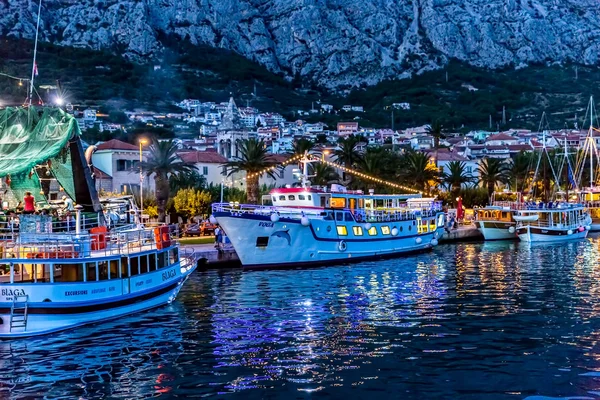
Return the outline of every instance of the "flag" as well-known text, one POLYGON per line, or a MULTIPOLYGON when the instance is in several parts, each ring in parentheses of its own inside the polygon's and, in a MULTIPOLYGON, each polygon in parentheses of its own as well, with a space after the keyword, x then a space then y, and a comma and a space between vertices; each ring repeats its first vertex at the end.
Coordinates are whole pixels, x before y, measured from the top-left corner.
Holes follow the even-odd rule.
POLYGON ((34 75, 37 76, 38 76, 38 70, 37 63, 34 63, 34 75))
POLYGON ((573 188, 576 188, 577 186, 574 179, 571 166, 570 167, 570 163, 568 163, 568 178, 569 182, 573 188))

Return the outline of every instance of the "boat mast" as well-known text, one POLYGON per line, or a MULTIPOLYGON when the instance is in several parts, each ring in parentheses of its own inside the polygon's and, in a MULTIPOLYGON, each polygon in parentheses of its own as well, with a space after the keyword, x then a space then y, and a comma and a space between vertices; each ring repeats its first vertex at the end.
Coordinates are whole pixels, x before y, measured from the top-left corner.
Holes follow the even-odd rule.
POLYGON ((34 81, 36 69, 36 63, 37 49, 39 30, 41 11, 42 0, 39 1, 38 10, 37 21, 34 48, 33 62, 31 76, 29 91, 28 102, 30 108, 32 104, 33 93, 34 87, 34 81))
POLYGON ((592 189, 594 185, 594 174, 593 163, 594 151, 593 128, 593 96, 591 96, 590 99, 590 127, 589 131, 590 145, 590 189, 592 189))

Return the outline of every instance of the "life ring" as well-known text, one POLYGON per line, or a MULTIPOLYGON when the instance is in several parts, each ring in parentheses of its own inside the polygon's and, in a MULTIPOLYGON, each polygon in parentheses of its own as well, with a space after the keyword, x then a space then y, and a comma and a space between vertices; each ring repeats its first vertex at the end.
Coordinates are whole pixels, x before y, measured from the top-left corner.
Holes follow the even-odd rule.
POLYGON ((338 247, 339 251, 343 252, 346 251, 347 247, 347 245, 345 241, 343 240, 341 240, 338 245, 338 247))

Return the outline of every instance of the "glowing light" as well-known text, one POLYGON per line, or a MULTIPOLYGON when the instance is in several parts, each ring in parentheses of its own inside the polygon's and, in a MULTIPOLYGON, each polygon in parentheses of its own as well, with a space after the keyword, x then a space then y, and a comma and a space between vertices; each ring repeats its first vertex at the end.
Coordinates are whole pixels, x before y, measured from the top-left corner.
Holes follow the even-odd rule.
POLYGON ((59 106, 62 106, 64 103, 64 99, 62 97, 58 96, 55 99, 55 104, 59 106))

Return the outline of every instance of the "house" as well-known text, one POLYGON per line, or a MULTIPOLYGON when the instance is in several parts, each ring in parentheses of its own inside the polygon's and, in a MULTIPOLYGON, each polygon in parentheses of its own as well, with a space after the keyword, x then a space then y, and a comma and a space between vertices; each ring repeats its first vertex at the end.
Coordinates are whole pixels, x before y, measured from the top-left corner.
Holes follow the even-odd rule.
POLYGON ((348 112, 352 110, 352 106, 350 105, 345 105, 342 107, 342 111, 348 112))
MULTIPOLYGON (((458 152, 447 149, 439 149, 437 153, 437 165, 441 173, 450 173, 449 166, 450 162, 458 161, 464 163, 465 169, 465 173, 469 176, 476 179, 478 176, 478 162, 475 160, 471 160, 463 155, 459 154, 458 152)), ((432 151, 428 154, 433 158, 435 153, 432 151)))
POLYGON ((331 113, 333 110, 333 105, 327 104, 321 104, 321 109, 325 112, 331 113))
POLYGON ((490 136, 485 140, 485 144, 491 146, 500 146, 517 144, 520 140, 518 138, 504 133, 499 133, 490 136))
POLYGON ((404 103, 393 103, 392 106, 395 109, 410 110, 411 106, 410 107, 410 103, 402 102, 404 103))
POLYGON ((337 125, 337 131, 339 136, 347 136, 352 135, 357 133, 359 128, 358 122, 339 122, 337 125))
POLYGON ((415 150, 428 150, 432 148, 433 148, 434 143, 434 139, 432 136, 424 135, 419 135, 411 137, 410 142, 411 148, 415 150))
POLYGON ((227 177, 223 166, 228 160, 224 157, 215 151, 183 151, 178 152, 178 156, 185 162, 193 164, 197 170, 199 174, 205 178, 207 184, 213 183, 214 185, 218 185, 227 177))
MULTIPOLYGON (((101 177, 105 180, 111 180, 111 187, 108 191, 116 193, 127 193, 125 194, 139 193, 140 185, 140 175, 139 164, 140 154, 138 146, 120 141, 116 139, 98 144, 95 151, 92 156, 92 163, 94 167, 102 173, 101 177)), ((144 191, 155 192, 155 184, 154 179, 143 174, 143 179, 144 191)), ((142 150, 142 159, 146 160, 147 154, 147 150, 142 150)), ((98 175, 96 175, 96 186, 100 186, 98 179, 98 175)), ((107 190, 108 186, 103 182, 101 186, 107 190)))
POLYGON ((363 106, 352 106, 351 109, 351 111, 358 112, 364 112, 364 110, 363 106))

